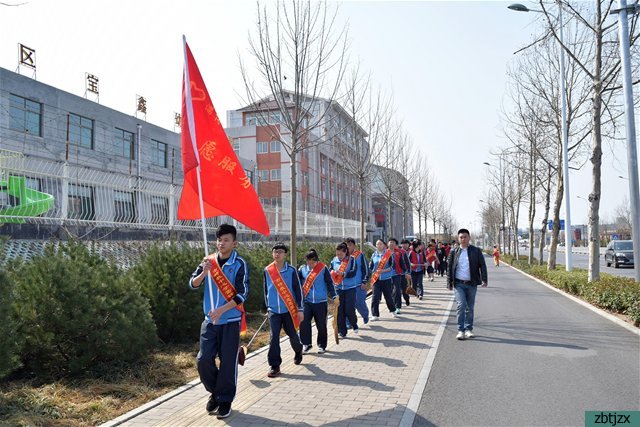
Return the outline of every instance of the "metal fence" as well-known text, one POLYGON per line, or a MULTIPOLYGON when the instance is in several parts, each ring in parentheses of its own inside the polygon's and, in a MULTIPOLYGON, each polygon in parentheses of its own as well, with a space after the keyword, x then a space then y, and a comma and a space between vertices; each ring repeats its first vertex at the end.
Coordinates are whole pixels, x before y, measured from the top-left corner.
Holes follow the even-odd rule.
MULTIPOLYGON (((187 221, 175 219, 182 186, 136 176, 32 157, 26 157, 21 153, 0 149, 0 223, 21 223, 112 227, 148 230, 194 230, 202 228, 200 221, 187 221)), ((297 231, 299 236, 338 237, 359 235, 360 222, 307 211, 298 211, 296 217, 297 231)), ((291 226, 290 200, 284 197, 280 206, 265 207, 266 216, 273 234, 287 235, 291 226)), ((253 232, 227 216, 206 219, 206 225, 212 228, 223 222, 234 222, 240 232, 253 232)))

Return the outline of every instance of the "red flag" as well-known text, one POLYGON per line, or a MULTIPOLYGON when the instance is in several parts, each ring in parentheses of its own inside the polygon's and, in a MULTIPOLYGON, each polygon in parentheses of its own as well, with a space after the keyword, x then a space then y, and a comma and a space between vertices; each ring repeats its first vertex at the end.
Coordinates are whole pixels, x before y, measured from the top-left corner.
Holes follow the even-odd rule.
POLYGON ((184 183, 177 214, 178 219, 202 219, 198 186, 198 172, 200 172, 204 218, 223 215, 229 216, 264 235, 270 235, 269 226, 261 204, 253 187, 234 151, 222 127, 194 58, 185 40, 185 67, 183 79, 181 140, 184 183), (191 83, 186 87, 185 82, 191 83))

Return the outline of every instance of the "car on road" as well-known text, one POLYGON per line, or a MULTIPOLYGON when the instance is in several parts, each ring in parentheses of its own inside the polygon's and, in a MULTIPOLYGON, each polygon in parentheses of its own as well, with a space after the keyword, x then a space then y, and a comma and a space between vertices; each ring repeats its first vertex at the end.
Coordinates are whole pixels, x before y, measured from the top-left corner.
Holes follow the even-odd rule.
POLYGON ((633 241, 629 240, 613 240, 607 245, 605 253, 605 262, 607 267, 613 265, 615 269, 622 265, 634 267, 633 245, 633 241))

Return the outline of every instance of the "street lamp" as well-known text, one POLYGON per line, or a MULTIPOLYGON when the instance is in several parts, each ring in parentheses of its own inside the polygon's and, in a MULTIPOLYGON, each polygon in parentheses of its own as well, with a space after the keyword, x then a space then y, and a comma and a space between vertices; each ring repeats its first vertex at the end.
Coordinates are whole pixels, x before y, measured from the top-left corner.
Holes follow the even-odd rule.
MULTIPOLYGON (((558 15, 559 27, 560 72, 561 85, 562 121, 562 143, 563 165, 564 205, 565 203, 565 238, 568 234, 568 240, 566 237, 565 264, 566 271, 572 271, 572 241, 571 230, 570 207, 569 177, 568 158, 568 137, 567 114, 566 82, 565 75, 565 57, 564 48, 562 10, 560 3, 558 3, 559 11, 558 15)), ((530 12, 545 13, 540 10, 530 9, 524 5, 515 3, 508 6, 509 9, 520 12, 530 12)))
POLYGON ((640 257, 640 194, 638 171, 638 161, 636 143, 636 137, 632 80, 629 39, 628 14, 634 14, 640 11, 638 4, 627 6, 626 0, 618 0, 619 8, 611 13, 618 13, 619 26, 619 40, 623 86, 625 103, 625 124, 627 141, 628 161, 629 186, 632 217, 632 232, 633 248, 635 268, 635 278, 636 282, 640 282, 640 267, 637 262, 640 257))
MULTIPOLYGON (((505 220, 504 197, 504 181, 502 163, 502 157, 504 153, 503 151, 499 156, 499 163, 500 185, 501 211, 501 227, 499 235, 499 240, 498 244, 501 248, 501 252, 504 253, 506 252, 505 227, 505 220)), ((483 164, 492 167, 491 163, 487 162, 483 162, 483 164)))

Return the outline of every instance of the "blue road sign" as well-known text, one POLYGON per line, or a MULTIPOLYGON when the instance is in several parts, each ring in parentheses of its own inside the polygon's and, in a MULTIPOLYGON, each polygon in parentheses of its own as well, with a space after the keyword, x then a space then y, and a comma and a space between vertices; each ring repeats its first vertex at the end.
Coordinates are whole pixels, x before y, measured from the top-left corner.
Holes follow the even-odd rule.
MULTIPOLYGON (((561 219, 560 222, 560 229, 562 232, 565 228, 565 220, 561 219)), ((548 220, 548 229, 550 232, 553 228, 553 220, 548 220)))

